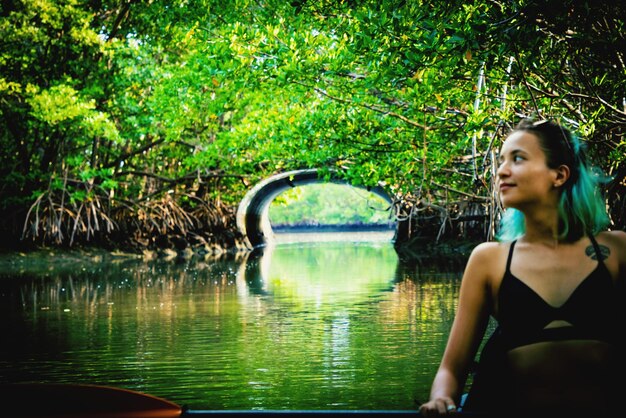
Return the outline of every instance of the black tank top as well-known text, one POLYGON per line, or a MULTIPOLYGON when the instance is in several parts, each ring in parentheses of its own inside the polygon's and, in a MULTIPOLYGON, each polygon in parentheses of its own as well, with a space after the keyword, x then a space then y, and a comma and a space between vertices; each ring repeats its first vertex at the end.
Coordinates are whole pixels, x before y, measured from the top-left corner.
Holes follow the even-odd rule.
POLYGON ((515 242, 511 244, 504 276, 498 294, 498 320, 504 343, 507 350, 517 347, 538 342, 577 339, 598 340, 618 345, 619 334, 624 331, 619 329, 622 313, 618 310, 619 297, 609 272, 604 263, 598 244, 594 238, 590 236, 599 264, 574 290, 565 303, 557 307, 552 306, 527 285, 512 274, 510 268, 515 242), (545 329, 548 324, 556 320, 566 321, 573 326, 564 326, 545 329))
MULTIPOLYGON (((598 259, 598 265, 577 287, 563 305, 556 307, 551 306, 532 289, 513 275, 510 270, 511 261, 514 252, 515 242, 511 244, 504 276, 497 296, 499 301, 498 326, 493 332, 483 347, 468 396, 463 407, 463 411, 476 412, 495 417, 502 416, 502 411, 507 410, 507 416, 516 416, 509 413, 514 397, 514 392, 506 353, 512 349, 537 342, 579 339, 601 341, 606 342, 616 347, 618 355, 613 368, 616 376, 626 376, 624 360, 620 356, 623 351, 625 315, 626 310, 623 306, 624 288, 614 283, 602 259, 599 247, 594 238, 590 237, 598 259), (545 326, 555 320, 564 320, 573 325, 545 329, 545 326)), ((618 398, 624 393, 626 380, 620 378, 620 382, 610 383, 616 392, 608 394, 609 398, 618 398)), ((615 375, 605 381, 614 382, 615 375)), ((525 413, 523 417, 537 415, 525 413)), ((549 414, 545 416, 559 416, 559 414, 549 414)), ((559 413, 565 410, 559 407, 559 413)))

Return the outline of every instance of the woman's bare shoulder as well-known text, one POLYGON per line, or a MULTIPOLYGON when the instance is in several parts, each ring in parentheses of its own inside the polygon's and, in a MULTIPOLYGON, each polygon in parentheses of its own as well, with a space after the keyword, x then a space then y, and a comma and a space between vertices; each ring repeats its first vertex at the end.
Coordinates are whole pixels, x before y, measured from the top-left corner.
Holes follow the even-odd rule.
POLYGON ((496 257, 500 256, 509 249, 511 243, 505 243, 489 241, 479 244, 472 250, 471 257, 478 259, 480 261, 488 261, 492 260, 496 257))
MULTIPOLYGON (((597 240, 600 246, 607 246, 607 255, 611 258, 611 254, 615 254, 617 260, 615 265, 618 266, 618 276, 625 280, 626 280, 626 231, 616 230, 612 231, 608 231, 602 232, 597 236, 597 240)), ((609 260, 607 263, 612 264, 609 260)))
POLYGON ((498 277, 501 270, 503 272, 505 265, 507 256, 511 243, 489 242, 485 242, 478 245, 473 249, 468 262, 468 266, 478 270, 483 271, 488 275, 494 274, 498 277))
POLYGON ((597 238, 599 243, 603 244, 608 245, 617 251, 626 252, 626 232, 619 230, 614 230, 612 231, 605 231, 598 234, 597 238))
POLYGON ((623 242, 626 242, 626 231, 620 230, 613 230, 611 231, 606 231, 601 234, 604 234, 610 236, 615 239, 620 240, 623 242))

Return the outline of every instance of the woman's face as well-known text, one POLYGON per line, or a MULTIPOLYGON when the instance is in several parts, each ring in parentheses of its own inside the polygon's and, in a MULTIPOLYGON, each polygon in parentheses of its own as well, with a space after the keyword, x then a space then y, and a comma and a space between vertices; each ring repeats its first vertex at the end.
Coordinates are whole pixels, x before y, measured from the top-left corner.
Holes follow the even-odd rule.
POLYGON ((515 131, 504 141, 499 157, 499 167, 497 171, 497 185, 501 202, 506 207, 512 207, 522 210, 533 205, 556 205, 558 201, 557 187, 560 182, 557 170, 549 168, 546 161, 546 156, 540 145, 538 137, 531 133, 523 131, 515 131))

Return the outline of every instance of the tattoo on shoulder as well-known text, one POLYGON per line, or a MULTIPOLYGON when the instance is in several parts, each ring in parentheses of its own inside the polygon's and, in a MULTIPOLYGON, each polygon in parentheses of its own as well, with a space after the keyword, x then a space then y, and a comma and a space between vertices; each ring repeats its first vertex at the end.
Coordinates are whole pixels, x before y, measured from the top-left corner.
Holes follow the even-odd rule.
POLYGON ((598 255, 600 260, 606 260, 609 256, 611 252, 609 248, 607 246, 603 245, 598 245, 599 249, 599 255, 595 250, 595 249, 593 245, 591 245, 586 248, 585 252, 587 256, 594 260, 598 260, 598 255))

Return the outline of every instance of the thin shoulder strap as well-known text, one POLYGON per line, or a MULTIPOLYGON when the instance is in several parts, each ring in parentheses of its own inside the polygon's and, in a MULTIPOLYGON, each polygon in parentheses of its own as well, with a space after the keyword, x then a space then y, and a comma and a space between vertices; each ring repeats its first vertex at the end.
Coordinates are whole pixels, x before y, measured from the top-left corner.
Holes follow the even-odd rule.
POLYGON ((593 235, 589 234, 589 238, 594 248, 598 262, 603 265, 603 263, 604 256, 601 251, 598 243, 593 235))
POLYGON ((512 259, 514 247, 516 243, 516 240, 511 243, 508 256, 506 267, 506 272, 510 272, 510 267, 512 259))

